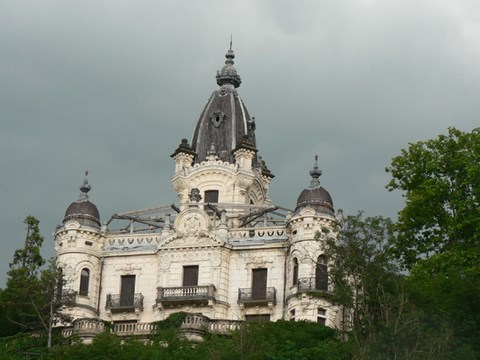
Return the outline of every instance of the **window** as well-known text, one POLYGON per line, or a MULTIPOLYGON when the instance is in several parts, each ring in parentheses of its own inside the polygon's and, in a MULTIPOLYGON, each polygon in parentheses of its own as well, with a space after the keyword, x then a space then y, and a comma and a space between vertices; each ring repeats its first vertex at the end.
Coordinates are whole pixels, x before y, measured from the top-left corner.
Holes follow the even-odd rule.
POLYGON ((293 285, 297 285, 298 281, 298 262, 297 258, 294 258, 293 261, 293 276, 292 283, 293 285))
POLYGON ((267 291, 267 268, 261 268, 257 269, 252 269, 252 300, 262 300, 266 299, 267 291))
POLYGON ((204 202, 207 203, 218 203, 219 193, 219 191, 217 190, 209 190, 204 192, 204 202))
POLYGON ((317 323, 321 324, 322 325, 326 325, 326 309, 322 308, 318 308, 317 311, 317 323))
POLYGON ((198 277, 199 269, 198 265, 192 265, 190 266, 184 266, 183 269, 183 286, 197 286, 198 284, 198 277))
POLYGON ((270 320, 270 315, 268 314, 260 314, 258 315, 247 315, 245 316, 245 320, 249 322, 269 322, 270 320))
POLYGON ((123 275, 125 276, 121 276, 121 283, 120 302, 120 306, 123 307, 133 307, 134 305, 135 287, 135 282, 136 276, 134 275, 123 275))
POLYGON ((90 273, 89 269, 85 268, 84 267, 81 271, 80 282, 79 295, 86 296, 88 296, 89 286, 89 281, 90 273))
POLYGON ((290 310, 290 321, 295 321, 295 309, 291 309, 293 310, 290 310))
POLYGON ((315 285, 316 290, 321 290, 328 291, 328 268, 325 255, 320 255, 317 259, 316 272, 315 277, 316 287, 315 285))

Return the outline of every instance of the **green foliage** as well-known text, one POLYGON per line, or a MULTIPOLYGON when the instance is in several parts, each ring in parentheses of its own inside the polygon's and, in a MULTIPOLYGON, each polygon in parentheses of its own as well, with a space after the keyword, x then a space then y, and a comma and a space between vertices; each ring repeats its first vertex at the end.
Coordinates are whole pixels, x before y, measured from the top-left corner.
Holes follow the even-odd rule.
POLYGON ((375 322, 380 313, 380 292, 385 296, 395 289, 399 280, 398 269, 392 254, 393 232, 393 226, 390 219, 379 217, 363 217, 363 213, 359 212, 356 216, 348 216, 343 223, 338 224, 338 239, 331 238, 326 241, 326 254, 331 264, 329 274, 334 287, 333 298, 338 303, 353 311, 352 327, 356 329, 361 329, 371 322, 375 322))
POLYGON ((397 189, 403 191, 406 202, 405 206, 399 213, 397 228, 399 235, 397 241, 397 251, 405 266, 410 268, 420 259, 426 255, 448 251, 454 248, 470 248, 478 246, 480 233, 480 130, 476 129, 469 133, 462 132, 454 128, 450 128, 447 135, 441 135, 435 139, 413 143, 397 157, 393 158, 391 165, 385 170, 391 173, 392 179, 386 187, 391 191, 397 189))
POLYGON ((194 350, 200 354, 207 354, 204 358, 215 359, 235 359, 256 360, 273 359, 277 360, 290 359, 330 359, 341 360, 350 358, 348 345, 337 338, 338 334, 335 330, 315 323, 307 322, 296 322, 278 321, 274 322, 245 323, 229 337, 211 335, 202 343, 198 345, 194 350))
POLYGON ((179 329, 181 325, 187 316, 189 314, 185 312, 180 311, 182 312, 178 312, 170 314, 165 320, 159 321, 155 323, 155 326, 158 331, 156 332, 161 332, 162 330, 169 329, 179 329))
MULTIPOLYGON (((35 345, 38 340, 25 335, 17 340, 10 339, 1 343, 0 359, 24 359, 27 348, 31 359, 76 359, 80 360, 89 359, 95 360, 106 359, 140 359, 177 359, 190 360, 219 359, 232 360, 236 359, 251 360, 288 360, 292 359, 303 360, 315 359, 334 360, 346 360, 351 358, 348 345, 337 338, 338 334, 335 330, 314 323, 277 321, 276 323, 247 323, 229 336, 207 335, 205 341, 197 344, 187 341, 177 333, 176 338, 169 338, 170 343, 159 333, 149 340, 143 341, 136 338, 121 339, 107 330, 96 336, 90 346, 77 343, 69 345, 60 345, 47 352, 45 347, 35 345)), ((171 335, 171 327, 164 330, 171 335)))
POLYGON ((408 280, 409 291, 418 306, 423 309, 432 323, 445 324, 451 332, 452 359, 474 359, 480 356, 480 314, 480 259, 480 249, 471 249, 470 251, 458 250, 435 255, 429 258, 420 260, 413 268, 411 275, 408 280))
POLYGON ((12 263, 10 263, 11 272, 15 270, 22 270, 26 276, 32 277, 36 277, 40 268, 45 262, 40 253, 40 251, 44 238, 40 235, 39 228, 39 220, 32 216, 27 216, 24 221, 27 226, 27 233, 24 248, 16 250, 14 254, 12 263))
POLYGON ((338 229, 339 233, 337 240, 331 239, 327 241, 326 250, 330 264, 329 271, 333 285, 333 295, 337 302, 345 307, 346 320, 350 320, 350 329, 345 329, 355 359, 441 359, 448 352, 448 336, 440 324, 432 324, 422 311, 415 306, 406 288, 406 278, 400 272, 394 256, 395 237, 393 224, 389 219, 378 217, 365 217, 360 213, 355 216, 348 216, 338 229))
POLYGON ((38 278, 40 268, 45 262, 40 253, 41 246, 43 242, 43 238, 39 232, 39 221, 32 216, 27 216, 24 222, 27 226, 27 233, 24 248, 15 251, 8 275, 7 286, 1 293, 0 304, 1 315, 0 336, 6 336, 15 334, 24 331, 32 331, 39 330, 41 326, 41 322, 37 314, 44 310, 36 308, 36 304, 40 303, 44 296, 44 285, 38 278))
POLYGON ((10 265, 11 269, 8 273, 7 287, 0 292, 0 337, 12 335, 21 332, 28 332, 39 336, 47 334, 46 339, 47 347, 50 347, 52 338, 52 327, 57 320, 68 320, 57 312, 57 304, 55 294, 57 289, 63 282, 62 275, 54 261, 50 261, 47 268, 41 269, 45 262, 40 253, 43 238, 39 232, 39 220, 29 215, 25 220, 27 231, 24 248, 15 251, 13 261, 10 265))
POLYGON ((392 179, 386 187, 390 190, 403 190, 406 201, 405 207, 400 211, 397 225, 398 237, 395 250, 398 256, 411 273, 407 281, 409 293, 415 304, 435 326, 444 328, 450 340, 446 346, 449 350, 451 359, 472 359, 480 357, 480 314, 479 310, 480 303, 480 129, 475 129, 469 134, 450 127, 448 134, 439 136, 435 139, 410 144, 409 148, 393 159, 391 165, 387 170, 392 174, 392 179))
POLYGON ((0 359, 21 359, 30 358, 35 359, 45 353, 46 347, 46 341, 45 337, 38 336, 37 334, 27 333, 18 333, 14 335, 0 338, 0 359))

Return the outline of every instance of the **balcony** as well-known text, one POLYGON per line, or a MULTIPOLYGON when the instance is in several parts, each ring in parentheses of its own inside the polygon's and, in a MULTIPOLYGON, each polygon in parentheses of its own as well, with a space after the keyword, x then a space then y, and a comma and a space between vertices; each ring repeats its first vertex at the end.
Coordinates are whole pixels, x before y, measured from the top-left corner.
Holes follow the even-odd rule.
POLYGON ((304 278, 299 278, 297 284, 297 292, 299 293, 310 292, 323 292, 328 291, 328 282, 325 281, 322 285, 320 283, 318 287, 316 283, 316 278, 312 277, 302 277, 304 278))
POLYGON ((172 287, 157 287, 157 297, 156 302, 157 306, 164 308, 187 304, 203 306, 212 305, 215 300, 214 294, 216 290, 214 285, 206 285, 202 286, 194 286, 172 287))
POLYGON ((276 290, 273 286, 261 289, 243 288, 239 288, 238 303, 242 306, 248 307, 249 306, 268 306, 270 307, 276 305, 276 290))
POLYGON ((143 302, 144 296, 140 293, 136 293, 129 296, 122 296, 119 294, 108 294, 107 296, 105 309, 110 313, 129 312, 134 312, 139 313, 137 312, 143 311, 143 302))

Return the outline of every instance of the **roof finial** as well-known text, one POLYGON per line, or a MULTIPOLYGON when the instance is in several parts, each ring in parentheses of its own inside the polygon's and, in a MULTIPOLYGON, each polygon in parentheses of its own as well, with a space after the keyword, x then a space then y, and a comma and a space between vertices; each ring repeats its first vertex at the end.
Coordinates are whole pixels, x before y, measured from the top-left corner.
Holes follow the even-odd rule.
POLYGON ((315 155, 315 161, 313 169, 309 172, 312 178, 310 186, 311 189, 317 188, 321 185, 320 184, 319 178, 322 174, 321 170, 319 170, 318 165, 318 155, 315 155))
POLYGON ((236 70, 234 66, 234 60, 235 56, 234 52, 232 48, 233 38, 233 34, 231 34, 230 45, 229 49, 225 55, 226 59, 225 64, 221 70, 222 71, 217 71, 216 79, 219 86, 227 84, 232 84, 235 88, 239 87, 241 83, 241 79, 236 70))
POLYGON ((88 199, 88 193, 91 189, 91 187, 88 183, 88 170, 86 170, 85 173, 85 178, 83 183, 80 187, 81 195, 80 193, 79 201, 83 201, 88 199))

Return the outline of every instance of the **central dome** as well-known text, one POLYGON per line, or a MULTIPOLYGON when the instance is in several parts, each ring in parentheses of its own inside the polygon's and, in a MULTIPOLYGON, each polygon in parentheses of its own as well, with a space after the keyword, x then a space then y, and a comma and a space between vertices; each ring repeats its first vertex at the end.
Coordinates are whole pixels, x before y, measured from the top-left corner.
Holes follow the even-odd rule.
MULTIPOLYGON (((194 132, 192 143, 192 149, 196 154, 195 163, 199 163, 206 160, 208 155, 214 153, 221 160, 233 163, 234 159, 232 152, 247 136, 249 143, 256 148, 255 129, 255 125, 254 118, 251 118, 247 110, 236 89, 240 86, 241 80, 234 66, 233 60, 235 56, 231 47, 225 56, 226 58, 225 65, 222 70, 217 72, 216 79, 220 88, 214 91, 201 114, 194 132)), ((254 163, 258 163, 255 157, 254 163)))

